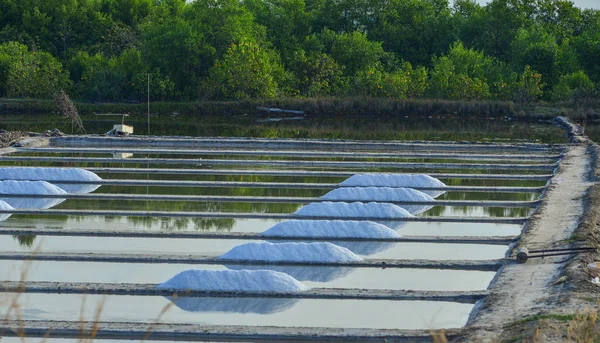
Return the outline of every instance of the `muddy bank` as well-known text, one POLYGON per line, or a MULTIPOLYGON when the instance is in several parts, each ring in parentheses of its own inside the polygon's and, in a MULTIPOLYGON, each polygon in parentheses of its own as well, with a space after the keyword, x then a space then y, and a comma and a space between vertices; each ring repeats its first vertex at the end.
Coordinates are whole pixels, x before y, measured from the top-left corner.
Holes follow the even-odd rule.
MULTIPOLYGON (((523 264, 515 264, 503 266, 490 289, 491 295, 479 303, 471 318, 462 340, 467 341, 497 342, 502 341, 527 341, 562 342, 573 336, 573 324, 578 312, 590 307, 590 299, 595 300, 600 288, 590 282, 593 277, 584 269, 588 262, 600 260, 600 253, 565 256, 549 257, 542 259, 532 259, 523 264)), ((564 118, 558 118, 557 123, 565 128, 573 145, 569 146, 563 160, 542 199, 543 203, 525 226, 518 246, 536 249, 597 246, 598 228, 600 220, 600 186, 596 185, 598 172, 597 157, 598 147, 591 144, 581 128, 564 118)))

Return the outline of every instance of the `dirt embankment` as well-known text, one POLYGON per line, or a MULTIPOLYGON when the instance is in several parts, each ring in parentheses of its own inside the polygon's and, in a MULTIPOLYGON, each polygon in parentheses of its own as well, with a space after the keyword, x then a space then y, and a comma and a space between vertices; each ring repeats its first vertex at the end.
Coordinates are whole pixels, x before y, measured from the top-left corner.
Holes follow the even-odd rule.
MULTIPOLYGON (((476 342, 596 342, 600 336, 600 326, 597 322, 600 286, 591 282, 594 276, 586 267, 589 263, 600 260, 600 252, 531 260, 526 263, 506 266, 500 271, 492 288, 492 295, 483 302, 471 321, 467 336, 462 337, 463 341, 476 342)), ((520 245, 530 248, 598 247, 600 228, 600 166, 598 162, 600 147, 589 140, 581 128, 564 118, 557 118, 557 124, 565 128, 573 145, 569 146, 560 167, 544 197, 544 202, 524 229, 520 245)))
POLYGON ((0 148, 4 148, 8 147, 24 138, 29 136, 29 134, 25 132, 21 131, 10 131, 0 130, 0 148))

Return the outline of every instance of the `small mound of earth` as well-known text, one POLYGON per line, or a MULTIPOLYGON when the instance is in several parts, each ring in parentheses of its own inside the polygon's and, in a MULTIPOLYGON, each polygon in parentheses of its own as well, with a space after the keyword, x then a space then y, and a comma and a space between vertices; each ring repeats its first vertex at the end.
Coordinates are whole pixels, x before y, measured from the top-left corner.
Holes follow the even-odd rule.
POLYGON ((29 136, 26 132, 20 131, 8 131, 0 129, 0 148, 4 148, 10 146, 23 138, 29 136))

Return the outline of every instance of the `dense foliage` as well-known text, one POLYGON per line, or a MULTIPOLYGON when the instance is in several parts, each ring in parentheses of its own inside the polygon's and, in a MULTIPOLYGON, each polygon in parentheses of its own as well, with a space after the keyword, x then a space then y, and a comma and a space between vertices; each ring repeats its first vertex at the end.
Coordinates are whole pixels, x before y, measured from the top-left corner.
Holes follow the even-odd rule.
POLYGON ((541 99, 557 101, 578 101, 597 98, 600 81, 600 10, 580 9, 567 0, 493 0, 484 7, 471 0, 455 0, 451 8, 446 0, 194 0, 0 0, 0 96, 50 98, 63 88, 75 98, 90 101, 138 101, 146 98, 148 74, 152 100, 232 99, 291 97, 367 96, 398 98, 425 98, 479 100, 509 100, 525 103, 541 99))

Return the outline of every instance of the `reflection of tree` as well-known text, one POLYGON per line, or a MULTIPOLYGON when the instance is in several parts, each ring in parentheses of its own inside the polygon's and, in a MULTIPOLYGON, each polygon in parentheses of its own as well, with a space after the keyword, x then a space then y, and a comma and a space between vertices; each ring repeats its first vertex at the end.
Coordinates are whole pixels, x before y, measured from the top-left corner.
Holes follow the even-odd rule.
POLYGON ((450 191, 440 196, 435 200, 478 200, 501 201, 532 201, 536 200, 540 193, 524 193, 488 192, 458 192, 450 191))
MULTIPOLYGON (((482 209, 483 213, 491 217, 526 217, 530 215, 533 210, 532 208, 518 207, 520 208, 496 207, 483 207, 482 209)), ((461 213, 465 216, 475 216, 478 206, 451 206, 452 211, 456 213, 461 213)), ((421 215, 425 216, 442 216, 446 210, 447 206, 436 206, 421 215)))
POLYGON ((139 211, 160 211, 183 212, 227 212, 250 213, 293 213, 303 205, 292 203, 262 203, 240 202, 214 202, 192 201, 144 201, 122 200, 80 200, 66 202, 56 207, 58 209, 102 210, 109 210, 113 209, 139 211))
POLYGON ((36 238, 36 235, 13 235, 13 238, 17 240, 19 245, 23 247, 31 248, 33 245, 36 238))
MULTIPOLYGON (((241 137, 321 138, 349 139, 400 140, 489 141, 537 140, 546 143, 565 143, 565 138, 561 129, 547 124, 509 121, 505 120, 477 120, 446 116, 425 121, 420 117, 406 119, 403 117, 381 116, 375 120, 370 116, 360 117, 350 117, 340 120, 336 117, 323 117, 295 122, 291 121, 263 124, 257 124, 253 116, 236 116, 233 122, 230 116, 214 116, 198 122, 193 116, 183 116, 176 121, 167 116, 159 116, 154 119, 156 125, 152 133, 158 135, 181 135, 214 137, 218 136, 241 137)), ((56 115, 49 115, 40 120, 23 122, 22 118, 16 116, 8 117, 5 121, 17 122, 17 124, 3 124, 2 128, 41 132, 50 127, 59 129, 64 132, 70 132, 71 121, 56 115)), ((91 133, 105 133, 114 122, 100 120, 92 116, 83 116, 83 121, 87 131, 91 133)), ((144 127, 147 123, 133 121, 128 123, 137 127, 144 127)))
POLYGON ((128 221, 134 224, 135 227, 141 227, 149 229, 155 226, 159 226, 161 230, 168 231, 176 231, 187 230, 188 228, 192 228, 197 231, 231 231, 235 224, 235 219, 229 218, 166 218, 144 217, 127 217, 128 221))

